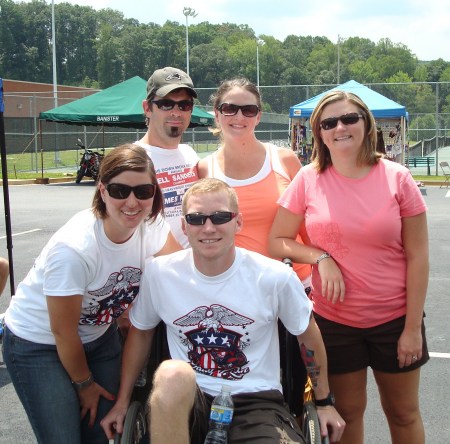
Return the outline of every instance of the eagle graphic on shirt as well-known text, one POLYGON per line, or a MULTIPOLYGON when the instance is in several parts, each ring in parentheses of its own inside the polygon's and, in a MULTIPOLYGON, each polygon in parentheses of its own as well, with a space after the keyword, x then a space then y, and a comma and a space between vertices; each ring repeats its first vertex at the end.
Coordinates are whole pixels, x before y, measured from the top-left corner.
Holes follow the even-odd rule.
POLYGON ((195 371, 200 373, 231 380, 241 379, 249 371, 248 360, 243 350, 248 344, 242 340, 243 334, 225 327, 240 327, 244 330, 247 325, 251 324, 255 321, 219 304, 214 304, 210 306, 200 306, 174 321, 175 325, 185 327, 194 326, 197 327, 184 333, 182 344, 188 347, 188 357, 191 365, 195 371))
POLYGON ((109 324, 123 313, 133 301, 139 291, 140 279, 142 273, 140 268, 130 267, 124 267, 118 272, 114 272, 110 274, 105 285, 96 290, 88 291, 88 294, 92 296, 87 307, 84 305, 80 319, 79 324, 84 325, 104 325, 109 324))

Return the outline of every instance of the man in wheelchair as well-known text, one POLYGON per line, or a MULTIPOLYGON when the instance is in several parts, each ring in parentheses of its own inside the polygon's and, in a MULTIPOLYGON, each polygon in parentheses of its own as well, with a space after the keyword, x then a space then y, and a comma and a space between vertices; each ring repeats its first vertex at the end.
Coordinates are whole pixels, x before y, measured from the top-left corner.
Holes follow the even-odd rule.
POLYGON ((315 393, 322 435, 329 433, 331 442, 339 441, 346 424, 333 406, 333 399, 328 388, 326 355, 320 332, 311 314, 311 305, 296 274, 288 267, 280 262, 234 246, 234 235, 243 227, 235 191, 218 179, 201 179, 187 191, 183 199, 183 228, 192 248, 147 261, 139 293, 130 312, 131 326, 124 349, 120 391, 115 405, 101 423, 109 438, 121 432, 135 381, 151 346, 155 328, 161 320, 165 323, 171 359, 162 362, 155 372, 150 400, 150 432, 152 444, 165 443, 203 443, 207 432, 211 402, 224 384, 231 387, 235 408, 229 436, 229 443, 305 443, 304 439, 295 419, 288 411, 281 392, 278 329, 277 323, 279 318, 288 331, 297 337, 315 393))

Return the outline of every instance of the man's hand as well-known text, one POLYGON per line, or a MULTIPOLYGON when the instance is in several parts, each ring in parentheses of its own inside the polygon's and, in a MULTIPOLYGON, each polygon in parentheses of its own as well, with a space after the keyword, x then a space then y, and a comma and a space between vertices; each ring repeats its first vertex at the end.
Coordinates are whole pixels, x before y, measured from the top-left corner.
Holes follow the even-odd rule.
POLYGON ((316 407, 317 412, 319 419, 321 431, 321 436, 325 436, 329 435, 330 443, 338 442, 341 438, 345 428, 345 422, 333 406, 328 406, 324 407, 316 407))
POLYGON ((128 404, 122 404, 117 402, 107 415, 101 420, 100 424, 104 430, 106 435, 109 439, 113 439, 116 433, 123 434, 123 426, 127 411, 128 407, 128 404))

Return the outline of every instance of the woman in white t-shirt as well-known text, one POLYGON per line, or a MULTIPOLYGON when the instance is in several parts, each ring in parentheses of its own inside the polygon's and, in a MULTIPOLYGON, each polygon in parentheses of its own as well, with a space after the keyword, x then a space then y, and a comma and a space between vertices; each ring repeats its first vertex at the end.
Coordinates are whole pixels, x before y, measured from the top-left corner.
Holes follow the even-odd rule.
POLYGON ((112 406, 119 387, 121 344, 116 321, 133 301, 139 290, 141 273, 146 258, 172 252, 180 249, 163 217, 163 196, 157 182, 153 164, 143 148, 130 144, 118 147, 106 155, 101 165, 98 185, 93 200, 92 208, 79 212, 53 235, 18 288, 5 315, 4 358, 14 386, 27 414, 38 442, 47 444, 104 443, 108 441, 99 423, 112 406))

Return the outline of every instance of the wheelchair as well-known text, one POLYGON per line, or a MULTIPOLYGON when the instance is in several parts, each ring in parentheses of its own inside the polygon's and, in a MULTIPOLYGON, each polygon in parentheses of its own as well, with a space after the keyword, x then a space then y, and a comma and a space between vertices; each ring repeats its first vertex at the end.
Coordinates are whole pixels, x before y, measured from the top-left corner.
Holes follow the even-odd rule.
MULTIPOLYGON (((281 381, 285 400, 291 413, 299 421, 305 440, 306 444, 329 444, 329 436, 321 437, 319 420, 314 400, 314 395, 311 382, 306 373, 306 369, 301 358, 297 338, 289 333, 280 321, 278 325, 280 345, 281 381)), ((143 388, 135 389, 135 394, 127 412, 122 435, 116 434, 114 444, 140 444, 149 443, 149 436, 148 413, 145 406, 151 387, 152 375, 161 361, 168 358, 168 348, 165 327, 162 323, 157 328, 148 367, 147 385, 143 388)), ((284 263, 292 267, 291 259, 283 259, 284 263)))
MULTIPOLYGON (((148 436, 147 416, 142 403, 139 401, 132 401, 127 411, 126 417, 124 422, 123 433, 121 434, 116 433, 114 441, 114 444, 139 444, 144 442, 146 436, 148 436)), ((148 444, 149 440, 146 441, 148 444)))
POLYGON ((306 369, 301 358, 297 338, 290 334, 279 322, 280 352, 282 359, 282 386, 285 399, 291 413, 294 417, 299 418, 299 422, 304 436, 306 444, 329 444, 329 440, 328 436, 322 437, 320 431, 320 424, 314 400, 314 394, 310 378, 306 374, 306 369))
MULTIPOLYGON (((298 376, 294 378, 294 373, 298 372, 298 361, 300 354, 296 355, 294 351, 299 349, 297 339, 285 330, 280 323, 280 348, 285 350, 285 356, 281 370, 283 391, 286 401, 293 416, 299 419, 306 444, 329 444, 328 436, 322 438, 320 432, 320 424, 316 409, 311 381, 308 377, 304 386, 302 380, 298 376), (297 396, 300 385, 304 387, 303 396, 297 396)), ((157 330, 155 340, 155 351, 149 359, 147 385, 141 388, 135 388, 132 401, 127 411, 122 434, 115 434, 114 444, 140 444, 149 443, 148 412, 146 408, 146 402, 151 389, 151 377, 157 366, 162 360, 165 348, 165 328, 161 324, 157 330)))

